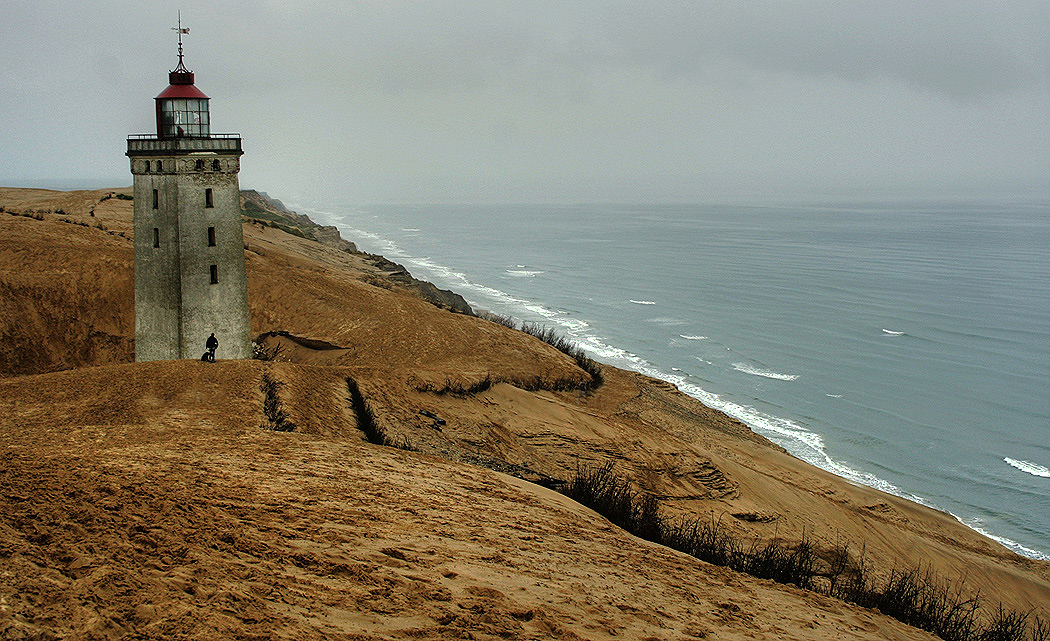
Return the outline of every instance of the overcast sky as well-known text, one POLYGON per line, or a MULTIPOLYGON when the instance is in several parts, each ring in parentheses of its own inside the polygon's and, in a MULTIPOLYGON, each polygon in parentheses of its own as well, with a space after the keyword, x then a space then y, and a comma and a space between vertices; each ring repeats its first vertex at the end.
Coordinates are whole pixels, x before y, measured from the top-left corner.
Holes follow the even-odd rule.
POLYGON ((262 189, 279 198, 325 202, 487 202, 680 201, 855 195, 922 197, 1050 193, 1050 3, 1043 1, 854 2, 466 1, 221 0, 169 2, 113 0, 0 0, 0 184, 96 179, 115 186, 130 184, 125 136, 155 131, 153 102, 177 61, 176 10, 182 11, 186 60, 199 88, 211 97, 212 132, 240 132, 243 137, 242 187, 262 189))

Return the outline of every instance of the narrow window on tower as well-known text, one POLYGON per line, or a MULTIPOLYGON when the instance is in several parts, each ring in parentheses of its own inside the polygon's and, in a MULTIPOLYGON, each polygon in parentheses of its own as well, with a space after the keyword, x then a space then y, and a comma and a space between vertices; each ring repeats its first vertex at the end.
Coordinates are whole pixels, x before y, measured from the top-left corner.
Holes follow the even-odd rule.
POLYGON ((220 160, 216 159, 212 161, 212 170, 217 171, 221 170, 221 165, 220 160))
POLYGON ((158 160, 157 163, 156 170, 158 173, 162 171, 162 161, 158 160))
POLYGON ((201 159, 197 159, 195 162, 195 170, 199 171, 203 171, 204 169, 204 161, 201 159))
POLYGON ((213 192, 212 188, 206 188, 205 193, 205 208, 213 208, 213 192))
POLYGON ((217 284, 218 280, 217 265, 210 265, 210 280, 211 284, 217 284))
POLYGON ((216 246, 216 242, 215 227, 208 227, 208 246, 212 247, 216 246))
POLYGON ((152 208, 155 210, 159 208, 159 194, 158 190, 154 189, 152 193, 153 193, 153 197, 152 208))
POLYGON ((149 174, 150 170, 150 161, 145 161, 144 168, 144 172, 149 174))
POLYGON ((160 248, 159 239, 159 228, 153 228, 153 248, 160 248))

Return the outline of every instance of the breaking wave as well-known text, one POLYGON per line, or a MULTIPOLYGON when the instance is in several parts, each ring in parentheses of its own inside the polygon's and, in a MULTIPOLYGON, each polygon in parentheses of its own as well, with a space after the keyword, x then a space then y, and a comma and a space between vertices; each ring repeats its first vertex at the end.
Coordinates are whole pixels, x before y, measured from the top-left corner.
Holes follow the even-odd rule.
POLYGON ((1030 548, 1008 538, 996 535, 985 529, 983 520, 979 518, 968 519, 964 519, 953 513, 949 512, 959 522, 984 536, 996 541, 1008 549, 1019 555, 1039 560, 1050 561, 1050 555, 1034 549, 1030 548))
POLYGON ((640 305, 656 305, 657 303, 653 301, 643 300, 638 300, 630 299, 629 302, 640 305))
POLYGON ((1013 467, 1023 472, 1039 477, 1050 478, 1050 469, 1041 465, 1022 460, 1018 460, 1007 457, 1004 457, 1004 461, 1013 467))
POLYGON ((787 381, 797 380, 799 377, 798 375, 777 373, 777 372, 757 368, 745 363, 735 363, 733 366, 735 370, 748 374, 773 379, 787 381))

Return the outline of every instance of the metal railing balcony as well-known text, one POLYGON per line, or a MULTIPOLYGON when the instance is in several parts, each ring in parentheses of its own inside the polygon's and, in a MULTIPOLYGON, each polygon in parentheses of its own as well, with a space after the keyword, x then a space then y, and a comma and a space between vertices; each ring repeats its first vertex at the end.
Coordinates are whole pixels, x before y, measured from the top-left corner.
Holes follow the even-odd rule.
POLYGON ((160 138, 155 134, 133 134, 128 136, 128 154, 161 154, 175 152, 199 152, 242 153, 240 134, 212 134, 206 137, 188 137, 160 138))

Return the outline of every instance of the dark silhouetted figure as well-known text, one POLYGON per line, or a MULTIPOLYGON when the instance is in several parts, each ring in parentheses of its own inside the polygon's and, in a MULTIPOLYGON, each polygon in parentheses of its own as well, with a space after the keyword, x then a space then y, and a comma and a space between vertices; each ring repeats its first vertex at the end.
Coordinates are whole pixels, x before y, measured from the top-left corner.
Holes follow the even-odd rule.
POLYGON ((202 356, 202 360, 210 362, 215 362, 215 355, 218 345, 218 341, 212 332, 206 342, 207 352, 202 356))

